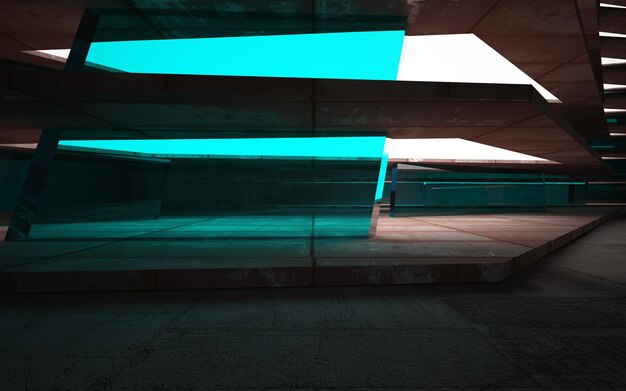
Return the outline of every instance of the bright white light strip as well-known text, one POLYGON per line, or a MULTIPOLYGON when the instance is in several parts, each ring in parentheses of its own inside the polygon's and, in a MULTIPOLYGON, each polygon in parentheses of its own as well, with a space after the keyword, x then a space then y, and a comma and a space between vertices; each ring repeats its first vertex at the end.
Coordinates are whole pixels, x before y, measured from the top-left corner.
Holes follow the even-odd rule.
POLYGON ((626 157, 614 156, 603 156, 602 159, 605 160, 626 160, 626 157))
POLYGON ((448 163, 522 163, 526 164, 533 163, 554 164, 555 162, 545 159, 467 140, 458 138, 407 139, 391 139, 387 138, 384 152, 389 154, 389 161, 448 163))
POLYGON ((626 64, 626 59, 612 58, 606 57, 602 57, 601 59, 601 63, 603 66, 612 65, 617 65, 626 64))
POLYGON ((33 50, 23 51, 26 53, 34 55, 52 60, 61 62, 65 63, 68 57, 69 57, 70 49, 50 49, 48 50, 33 50))
POLYGON ((626 85, 616 84, 603 84, 603 87, 605 91, 616 90, 622 89, 626 89, 626 85))
POLYGON ((626 112, 626 109, 608 108, 604 108, 604 112, 607 114, 622 113, 626 112))
POLYGON ((12 148, 23 149, 27 149, 32 150, 36 149, 38 144, 36 143, 17 143, 13 144, 0 144, 0 147, 12 148))
POLYGON ((398 163, 398 170, 406 171, 431 172, 451 172, 448 170, 446 170, 439 168, 428 167, 416 165, 398 163))
POLYGON ((626 34, 617 33, 607 32, 599 32, 600 37, 619 38, 626 38, 626 34))
POLYGON ((610 133, 608 134, 612 137, 622 137, 626 136, 626 133, 610 133))
POLYGON ((54 49, 50 50, 38 50, 39 52, 53 56, 62 58, 66 59, 69 57, 70 49, 54 49))
POLYGON ((600 7, 611 8, 626 9, 626 6, 614 5, 615 4, 600 3, 600 7))
POLYGON ((533 85, 543 97, 552 102, 561 102, 556 97, 483 41, 474 34, 448 34, 441 35, 404 36, 403 46, 397 80, 416 81, 517 84, 533 85))

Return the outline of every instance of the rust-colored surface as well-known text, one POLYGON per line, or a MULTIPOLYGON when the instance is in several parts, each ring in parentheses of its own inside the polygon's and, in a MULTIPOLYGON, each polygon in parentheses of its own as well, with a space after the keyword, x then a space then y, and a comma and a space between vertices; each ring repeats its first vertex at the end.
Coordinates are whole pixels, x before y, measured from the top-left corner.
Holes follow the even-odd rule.
POLYGON ((181 254, 180 245, 176 238, 161 240, 100 242, 71 241, 59 242, 63 234, 63 226, 55 226, 54 247, 43 236, 28 244, 30 249, 25 255, 20 243, 5 243, 0 248, 0 292, 101 291, 264 287, 488 282, 500 281, 586 233, 618 213, 619 209, 576 208, 552 210, 541 213, 493 213, 444 215, 404 212, 393 218, 381 216, 376 237, 370 239, 316 238, 310 243, 301 239, 286 240, 260 239, 245 242, 245 247, 238 241, 214 241, 211 248, 222 247, 222 251, 208 252, 206 237, 184 238, 185 247, 199 249, 181 254), (129 246, 135 246, 135 253, 160 255, 134 258, 128 256, 129 246))
POLYGON ((475 34, 564 102, 553 106, 572 125, 581 136, 597 136, 606 135, 607 131, 603 113, 600 91, 599 50, 597 35, 597 10, 592 1, 581 1, 557 0, 548 2, 540 0, 444 0, 436 1, 416 2, 408 19, 407 35, 466 33, 475 34))
MULTIPOLYGON (((474 33, 564 101, 550 106, 560 116, 551 118, 525 95, 522 103, 513 102, 520 90, 478 85, 446 95, 442 85, 412 87, 362 83, 347 84, 293 79, 233 82, 226 78, 194 78, 134 75, 65 75, 61 73, 5 71, 0 74, 1 119, 0 138, 1 143, 33 142, 40 127, 63 127, 71 137, 101 137, 113 129, 129 137, 179 137, 301 134, 340 134, 370 132, 398 137, 461 137, 559 161, 562 172, 607 173, 606 168, 586 146, 580 136, 606 135, 607 131, 599 91, 597 21, 598 10, 593 0, 513 0, 359 1, 336 0, 320 1, 235 1, 206 3, 186 0, 171 2, 134 2, 82 0, 38 1, 6 0, 0 6, 0 59, 59 69, 63 64, 23 53, 27 50, 70 47, 83 10, 90 7, 102 14, 95 40, 160 38, 395 29, 405 27, 408 34, 474 33), (390 99, 386 97, 388 87, 393 89, 390 99)), ((602 9, 600 23, 623 23, 620 16, 602 9)), ((608 80, 621 80, 621 70, 617 69, 602 76, 608 80)), ((602 52, 621 43, 602 40, 602 52)))
POLYGON ((72 138, 103 137, 97 131, 116 131, 119 137, 228 137, 298 135, 385 135, 396 138, 458 137, 533 155, 562 163, 558 165, 532 165, 527 168, 544 169, 553 172, 592 174, 609 174, 608 168, 558 113, 531 86, 491 85, 452 83, 386 82, 226 77, 162 76, 103 73, 68 74, 61 72, 12 71, 5 88, 20 98, 1 105, 0 114, 4 119, 0 131, 13 133, 21 128, 53 127, 67 129, 66 136, 72 138))

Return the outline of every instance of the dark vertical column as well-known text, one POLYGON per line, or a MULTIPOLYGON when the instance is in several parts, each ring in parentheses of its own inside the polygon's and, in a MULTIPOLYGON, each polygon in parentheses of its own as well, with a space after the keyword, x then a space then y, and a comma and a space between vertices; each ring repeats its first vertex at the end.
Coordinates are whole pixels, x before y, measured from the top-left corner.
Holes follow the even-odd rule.
MULTIPOLYGON (((58 143, 61 137, 62 131, 57 129, 43 129, 36 148, 19 197, 10 221, 5 238, 6 241, 13 241, 27 238, 32 226, 36 211, 39 207, 47 179, 53 163, 58 143)), ((98 20, 98 15, 88 10, 84 12, 64 69, 69 72, 74 72, 83 70, 91 42, 95 33, 98 20)))
POLYGON ((550 190, 547 183, 546 184, 545 176, 545 172, 542 171, 540 174, 541 175, 540 179, 542 183, 543 189, 543 206, 545 210, 548 207, 549 203, 550 190))
POLYGON ((98 14, 94 13, 90 10, 86 10, 83 15, 80 23, 67 60, 65 66, 64 70, 70 72, 82 71, 88 55, 89 49, 95 33, 99 17, 98 14))
POLYGON ((381 159, 375 196, 370 223, 369 236, 370 238, 376 236, 377 227, 384 190, 384 186, 388 167, 388 154, 384 153, 381 159))
POLYGON ((568 204, 575 204, 576 202, 576 189, 574 185, 568 185, 568 204))
POLYGON ((395 216, 396 199, 397 184, 397 180, 398 164, 394 163, 392 167, 391 187, 390 190, 390 210, 389 214, 390 218, 395 216))
POLYGON ((584 204, 587 202, 588 194, 588 184, 586 181, 584 184, 578 185, 569 185, 568 198, 568 204, 584 204))

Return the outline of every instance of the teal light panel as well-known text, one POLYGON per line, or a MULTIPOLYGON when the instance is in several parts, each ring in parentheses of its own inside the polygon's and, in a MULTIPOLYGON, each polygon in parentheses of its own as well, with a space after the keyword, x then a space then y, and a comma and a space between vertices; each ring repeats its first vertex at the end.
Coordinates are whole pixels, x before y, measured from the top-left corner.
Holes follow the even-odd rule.
POLYGON ((359 159, 370 159, 377 160, 382 159, 386 137, 320 137, 286 138, 251 138, 229 139, 157 139, 135 140, 66 140, 58 142, 61 148, 96 152, 129 154, 156 157, 191 157, 288 158, 359 159))
POLYGON ((386 153, 384 153, 382 158, 376 190, 375 197, 375 202, 379 202, 382 201, 385 181, 386 177, 388 163, 389 155, 386 153))
POLYGON ((404 36, 404 30, 390 31, 356 32, 280 35, 179 39, 97 42, 92 42, 87 58, 87 63, 120 71, 136 73, 280 77, 346 79, 385 80, 396 80, 404 36))

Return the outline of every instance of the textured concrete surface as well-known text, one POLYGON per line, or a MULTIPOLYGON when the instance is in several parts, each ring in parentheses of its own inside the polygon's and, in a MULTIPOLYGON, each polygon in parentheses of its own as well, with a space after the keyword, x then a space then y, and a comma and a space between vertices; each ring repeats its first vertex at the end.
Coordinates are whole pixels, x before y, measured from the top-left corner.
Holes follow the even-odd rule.
MULTIPOLYGON (((561 106, 550 105, 530 85, 376 81, 359 80, 266 78, 177 75, 141 75, 126 73, 89 72, 74 74, 52 71, 30 71, 10 70, 0 74, 0 87, 9 93, 0 94, 0 116, 7 125, 0 124, 0 140, 6 140, 4 133, 22 133, 14 130, 41 127, 64 128, 64 137, 79 137, 86 131, 115 131, 116 137, 137 138, 139 134, 149 134, 157 138, 184 138, 237 137, 244 133, 252 137, 300 136, 321 133, 329 135, 380 135, 380 129, 387 129, 386 135, 395 139, 441 137, 461 138, 534 156, 560 163, 487 163, 489 167, 539 170, 548 173, 590 175, 608 175, 612 172, 597 153, 590 149, 574 128, 555 111, 561 106)), ((456 160, 455 165, 470 164, 456 160)))
MULTIPOLYGON (((546 2, 541 0, 520 1, 516 0, 441 0, 419 2, 414 6, 407 24, 407 35, 467 33, 473 33, 560 99, 562 103, 554 106, 582 136, 606 135, 606 125, 602 108, 600 76, 600 39, 598 35, 598 7, 596 2, 587 0, 546 2)), ((609 58, 602 47, 602 55, 609 58)), ((541 149, 541 143, 537 143, 536 148, 541 149)))
MULTIPOLYGON (((29 241, 0 244, 0 292, 28 292, 174 289, 332 285, 362 285, 499 281, 591 230, 617 212, 619 208, 558 208, 544 212, 505 213, 456 211, 401 211, 396 218, 380 217, 377 235, 369 239, 318 237, 317 218, 314 224, 309 216, 293 216, 289 219, 252 216, 243 220, 241 216, 233 217, 230 225, 227 218, 176 217, 154 220, 35 225, 29 241)), ((336 219, 333 224, 359 223, 348 219, 336 219)))
MULTIPOLYGON (((240 0, 224 3, 198 2, 191 5, 185 2, 134 3, 93 1, 59 0, 52 2, 38 2, 36 6, 20 0, 4 0, 0 23, 0 57, 16 61, 59 68, 60 63, 24 53, 29 50, 70 47, 84 7, 91 4, 102 15, 95 40, 142 39, 248 35, 263 34, 294 34, 311 32, 407 29, 407 34, 435 34, 474 33, 530 76, 537 80, 565 103, 558 105, 580 134, 606 133, 601 103, 594 77, 594 65, 599 66, 598 44, 587 37, 597 35, 598 9, 594 1, 494 0, 441 0, 410 2, 398 0, 383 2, 341 0, 327 1, 270 2, 257 0, 240 0)), ((87 105, 73 105, 75 110, 97 117, 103 112, 87 105)), ((197 86, 193 82, 178 84, 167 83, 174 94, 197 86)), ((37 109, 49 117, 59 114, 61 107, 47 105, 37 109)), ((9 122, 4 137, 27 137, 9 122)), ((609 47, 603 46, 603 56, 622 58, 624 51, 618 47, 607 54, 609 47)), ((171 110, 163 110, 157 118, 163 122, 171 110)), ((133 91, 141 91, 140 82, 132 82, 133 91)), ((87 121, 86 116, 75 116, 74 123, 87 121)), ((537 151, 550 144, 542 138, 537 151)), ((144 111, 151 114, 159 106, 151 106, 144 111)), ((113 94, 115 101, 130 94, 113 94)), ((113 102, 104 90, 101 99, 113 102)), ((11 91, 11 96, 22 96, 19 92, 11 91)), ((536 131, 526 133, 532 138, 536 131)))
POLYGON ((394 389, 465 390, 626 390, 626 287, 623 254, 626 249, 626 217, 607 223, 504 282, 488 284, 344 287, 186 291, 0 295, 0 390, 194 390, 219 389, 394 389))

